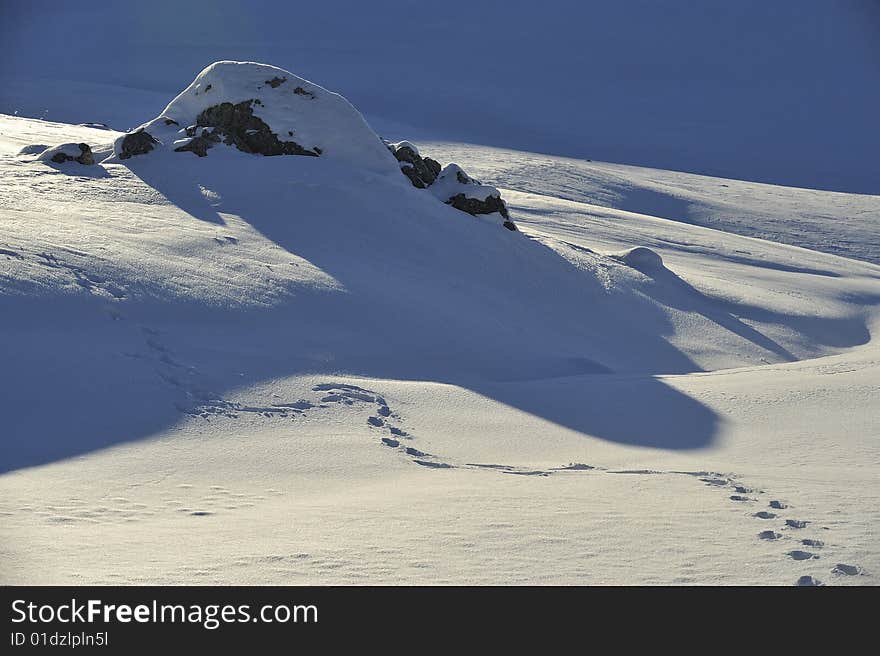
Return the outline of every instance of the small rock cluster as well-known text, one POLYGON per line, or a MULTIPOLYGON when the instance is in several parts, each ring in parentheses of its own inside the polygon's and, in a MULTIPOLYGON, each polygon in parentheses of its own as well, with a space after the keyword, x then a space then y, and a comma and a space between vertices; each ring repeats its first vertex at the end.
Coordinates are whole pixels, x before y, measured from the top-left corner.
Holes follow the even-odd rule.
POLYGON ((39 159, 45 161, 50 161, 57 164, 63 164, 69 162, 74 162, 84 165, 91 165, 95 164, 94 157, 90 147, 84 143, 66 143, 45 150, 39 155, 39 159))
POLYGON ((122 141, 119 154, 119 158, 124 160, 136 155, 141 155, 152 151, 159 142, 142 128, 134 132, 127 134, 122 141))
POLYGON ((387 146, 400 164, 401 170, 416 188, 423 189, 434 183, 442 168, 439 162, 428 157, 422 158, 417 148, 411 143, 405 141, 397 143, 388 143, 387 146))
POLYGON ((502 225, 509 230, 516 231, 516 226, 511 220, 505 203, 496 189, 468 176, 457 164, 449 164, 444 168, 435 160, 429 157, 422 157, 417 148, 410 142, 405 141, 397 143, 385 143, 399 163, 402 172, 417 189, 429 189, 442 201, 459 210, 475 216, 498 213, 503 219, 502 225))

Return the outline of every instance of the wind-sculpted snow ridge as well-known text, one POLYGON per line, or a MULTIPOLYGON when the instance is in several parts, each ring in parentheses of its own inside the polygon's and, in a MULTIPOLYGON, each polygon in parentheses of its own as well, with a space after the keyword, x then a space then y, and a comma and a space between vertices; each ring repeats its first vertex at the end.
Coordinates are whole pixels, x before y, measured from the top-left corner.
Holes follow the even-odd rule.
POLYGON ((357 110, 343 97, 280 68, 253 62, 219 61, 205 68, 188 87, 169 103, 159 116, 116 139, 113 148, 115 158, 125 160, 161 149, 203 157, 222 144, 248 154, 268 156, 291 155, 326 158, 363 172, 393 176, 402 173, 419 189, 434 184, 431 191, 441 201, 469 214, 497 216, 500 224, 509 230, 516 230, 498 190, 472 179, 453 163, 442 170, 438 162, 420 157, 415 146, 406 142, 387 144, 377 136, 357 110))

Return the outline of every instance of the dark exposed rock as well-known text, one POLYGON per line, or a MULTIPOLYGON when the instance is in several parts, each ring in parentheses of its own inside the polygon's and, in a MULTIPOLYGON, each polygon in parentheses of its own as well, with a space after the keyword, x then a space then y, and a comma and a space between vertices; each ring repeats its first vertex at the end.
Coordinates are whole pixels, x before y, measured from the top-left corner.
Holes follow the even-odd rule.
POLYGON ((294 90, 294 94, 305 96, 311 99, 315 99, 316 95, 311 91, 307 90, 300 86, 297 86, 294 90))
POLYGON ((482 214, 489 214, 497 212, 505 219, 505 225, 508 229, 515 230, 515 226, 509 228, 506 224, 510 223, 508 211, 504 202, 500 197, 494 196, 489 196, 484 200, 466 197, 464 193, 460 193, 445 201, 455 208, 473 215, 482 214))
POLYGON ((202 157, 213 143, 222 141, 228 145, 232 145, 244 152, 269 156, 280 155, 294 155, 319 156, 320 152, 316 149, 310 150, 293 141, 281 141, 278 137, 262 119, 253 115, 252 105, 260 101, 249 100, 234 104, 226 102, 207 108, 198 115, 196 125, 186 129, 187 135, 194 137, 189 143, 174 150, 181 151, 191 151, 202 157), (195 137, 196 127, 214 128, 210 131, 204 129, 199 137, 195 137))
POLYGON ((281 78, 276 76, 269 80, 266 80, 265 84, 271 86, 272 88, 276 88, 282 84, 287 81, 287 78, 281 78))
POLYGON ((95 162, 92 152, 89 146, 83 142, 76 145, 79 147, 80 153, 78 156, 72 156, 63 152, 58 152, 53 155, 51 159, 52 162, 61 164, 70 161, 74 161, 83 165, 93 165, 95 162))
POLYGON ((179 126, 178 122, 174 120, 169 118, 165 118, 164 121, 165 125, 174 125, 179 126))
MULTIPOLYGON (((429 157, 422 157, 414 148, 405 142, 394 144, 386 142, 387 146, 400 164, 401 171, 416 188, 424 189, 434 184, 442 170, 440 163, 429 157)), ((465 193, 459 193, 443 201, 455 208, 473 215, 499 213, 504 219, 503 226, 508 230, 517 231, 516 225, 510 220, 508 211, 505 203, 499 196, 490 196, 483 200, 468 197, 465 193)), ((459 169, 456 173, 456 179, 459 184, 466 185, 477 185, 481 184, 459 169)))
POLYGON ((423 189, 428 185, 423 181, 414 167, 410 165, 400 166, 403 173, 411 182, 416 188, 423 189))
POLYGON ((423 189, 431 185, 436 180, 441 168, 438 162, 429 158, 423 159, 414 149, 407 145, 391 145, 387 146, 401 165, 401 170, 410 180, 415 187, 423 189))
POLYGON ((215 144, 220 142, 220 137, 213 133, 203 129, 202 135, 194 137, 185 145, 175 148, 175 152, 194 152, 198 157, 203 157, 207 155, 207 150, 215 144))
POLYGON ((127 159, 133 156, 145 154, 153 150, 158 141, 142 128, 137 131, 129 134, 123 139, 119 156, 120 159, 127 159))
POLYGON ((426 156, 423 160, 425 164, 435 177, 439 174, 442 169, 442 167, 440 163, 433 159, 426 156))

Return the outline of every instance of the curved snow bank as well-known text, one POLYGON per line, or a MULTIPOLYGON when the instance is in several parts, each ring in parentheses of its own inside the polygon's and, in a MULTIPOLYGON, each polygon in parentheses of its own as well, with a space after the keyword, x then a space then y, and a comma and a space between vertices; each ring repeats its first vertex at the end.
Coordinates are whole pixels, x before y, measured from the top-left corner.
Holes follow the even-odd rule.
POLYGON ((270 155, 285 154, 317 155, 345 162, 358 168, 378 172, 396 172, 398 168, 393 156, 355 108, 343 97, 280 68, 253 62, 219 61, 205 68, 188 87, 169 103, 159 116, 141 126, 136 131, 117 140, 113 150, 121 159, 152 150, 151 144, 132 144, 133 137, 146 133, 157 142, 154 146, 180 151, 191 151, 202 156, 217 144, 233 145, 240 150, 270 155))

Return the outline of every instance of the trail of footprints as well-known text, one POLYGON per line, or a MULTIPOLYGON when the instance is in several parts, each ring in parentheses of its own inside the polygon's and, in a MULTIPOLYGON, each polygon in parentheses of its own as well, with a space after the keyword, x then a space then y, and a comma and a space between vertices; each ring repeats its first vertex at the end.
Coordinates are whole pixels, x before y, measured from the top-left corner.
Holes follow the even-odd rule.
MULTIPOLYGON (((159 377, 166 383, 183 391, 186 401, 176 406, 183 413, 208 419, 214 416, 236 418, 244 414, 283 418, 299 416, 309 411, 340 405, 349 406, 374 403, 377 409, 367 419, 368 427, 379 432, 381 445, 400 452, 418 465, 432 469, 457 469, 490 470, 509 475, 545 477, 566 472, 598 472, 621 475, 685 475, 695 477, 707 486, 727 490, 731 502, 746 504, 759 503, 754 494, 761 495, 765 491, 752 489, 738 483, 735 476, 709 472, 638 470, 615 470, 579 463, 546 469, 531 469, 499 464, 445 462, 408 444, 413 437, 400 426, 401 418, 380 394, 355 385, 339 383, 323 383, 311 387, 318 398, 313 401, 302 399, 291 402, 251 405, 226 400, 198 385, 196 368, 179 361, 161 341, 159 332, 147 327, 141 327, 148 354, 126 353, 128 357, 152 359, 157 363, 159 377)), ((819 559, 826 543, 814 537, 789 538, 810 525, 810 521, 780 516, 789 506, 779 500, 770 500, 765 509, 757 511, 751 516, 760 522, 779 521, 771 528, 757 532, 757 539, 771 541, 797 539, 801 548, 792 549, 785 554, 796 562, 819 559)), ((60 259, 50 253, 38 253, 36 262, 46 267, 67 270, 79 285, 92 294, 119 300, 126 298, 125 289, 60 259)), ((34 511, 48 516, 51 521, 103 520, 112 517, 131 522, 147 510, 136 505, 126 507, 126 499, 116 499, 118 503, 94 508, 72 508, 73 512, 59 513, 57 508, 50 507, 45 511, 34 511)), ((829 571, 836 576, 856 576, 864 573, 858 565, 838 563, 829 571)), ((208 516, 214 511, 180 505, 174 510, 196 516, 208 516)), ((797 580, 796 586, 823 586, 822 581, 805 574, 797 580)), ((0 255, 23 260, 23 255, 15 250, 0 248, 0 255)), ((111 312, 111 319, 122 318, 115 312, 111 312)), ((204 501, 214 501, 209 495, 204 501)))
MULTIPOLYGON (((757 539, 771 541, 796 540, 800 548, 790 550, 785 555, 796 561, 805 561, 821 559, 821 550, 826 546, 824 541, 814 537, 800 537, 798 533, 814 523, 807 520, 784 517, 785 512, 775 512, 790 510, 789 505, 777 499, 768 501, 766 508, 753 513, 752 517, 761 522, 775 521, 774 528, 762 530, 757 533, 757 539)), ((766 493, 762 490, 753 490, 739 484, 733 476, 707 472, 671 472, 698 476, 706 485, 734 491, 728 498, 733 502, 750 504, 759 503, 759 499, 750 494, 762 495, 766 493)), ((854 576, 864 573, 859 566, 838 562, 830 571, 831 575, 854 576)), ((823 582, 810 575, 803 575, 795 583, 799 586, 822 586, 823 582)), ((825 531, 829 527, 820 527, 825 531)))
MULTIPOLYGON (((743 485, 734 475, 703 471, 616 470, 580 463, 576 463, 545 469, 532 469, 494 463, 457 463, 447 462, 412 446, 413 437, 401 427, 401 417, 391 407, 385 397, 375 392, 355 385, 339 383, 322 383, 311 388, 321 396, 315 402, 303 400, 291 403, 252 407, 220 400, 203 403, 190 410, 190 414, 208 417, 214 413, 234 417, 243 412, 254 412, 269 416, 290 416, 333 405, 375 405, 375 411, 365 420, 370 429, 378 433, 380 443, 385 447, 399 452, 420 466, 431 469, 455 469, 488 470, 508 475, 544 477, 575 472, 591 472, 615 475, 682 475, 696 478, 706 486, 723 491, 732 503, 747 505, 758 504, 763 491, 743 485)), ((798 548, 791 549, 785 555, 795 561, 808 561, 820 559, 825 542, 815 537, 799 537, 798 532, 811 527, 812 521, 786 516, 790 506, 779 499, 771 499, 764 509, 756 510, 751 516, 759 523, 772 523, 772 528, 763 529, 756 533, 756 539, 771 541, 797 540, 798 548)), ((829 572, 835 576, 856 576, 864 573, 859 566, 838 562, 829 572)), ((810 575, 803 575, 795 583, 800 586, 820 586, 824 583, 810 575)))
MULTIPOLYGON (((373 391, 349 384, 326 383, 314 386, 311 390, 325 394, 314 407, 325 407, 328 403, 357 404, 375 404, 377 410, 367 418, 367 424, 371 429, 380 433, 380 443, 386 447, 401 452, 416 464, 430 469, 457 469, 490 470, 509 475, 543 477, 574 472, 598 472, 615 475, 682 475, 696 478, 706 486, 724 491, 732 503, 747 505, 757 504, 765 491, 743 485, 734 475, 703 471, 613 470, 581 463, 575 463, 547 469, 530 469, 495 463, 450 463, 410 446, 414 437, 400 427, 400 416, 392 410, 385 398, 373 391)), ((800 537, 799 532, 810 527, 814 522, 793 517, 786 517, 789 505, 778 499, 771 499, 765 509, 757 510, 751 515, 758 523, 774 522, 773 528, 761 530, 756 535, 757 539, 775 541, 797 540, 799 548, 792 549, 784 555, 796 561, 807 561, 820 559, 825 542, 815 537, 800 537)), ((835 576, 856 576, 864 573, 859 566, 838 562, 829 572, 835 576)), ((795 583, 800 586, 818 586, 824 583, 810 575, 803 575, 795 583)))
MULTIPOLYGON (((754 490, 738 483, 735 476, 709 472, 638 470, 614 470, 582 463, 575 463, 547 469, 532 469, 493 463, 450 463, 410 446, 413 437, 401 427, 401 419, 382 395, 355 385, 340 383, 324 383, 313 386, 311 391, 318 394, 316 399, 258 405, 252 405, 229 401, 201 387, 197 382, 198 372, 196 368, 177 360, 172 352, 160 341, 160 332, 142 325, 141 329, 148 354, 126 353, 128 357, 152 359, 157 365, 159 377, 166 383, 181 390, 187 401, 177 404, 179 411, 192 416, 237 418, 243 414, 249 414, 281 418, 296 417, 313 410, 339 406, 375 404, 375 412, 366 419, 371 429, 380 433, 380 443, 387 448, 397 450, 420 466, 432 469, 456 469, 489 470, 509 475, 545 477, 567 472, 599 472, 618 475, 684 475, 696 477, 707 486, 727 490, 731 502, 749 504, 759 502, 754 494, 764 494, 763 490, 754 490)), ((788 505, 778 500, 770 500, 766 509, 756 511, 752 517, 761 522, 780 519, 783 523, 757 533, 757 539, 772 541, 788 540, 791 532, 805 529, 812 523, 806 520, 781 517, 777 511, 787 511, 788 505)), ((118 300, 126 296, 120 289, 78 268, 62 262, 50 254, 39 253, 45 266, 69 269, 79 284, 91 293, 106 294, 118 300)), ((818 538, 806 537, 799 539, 800 548, 789 550, 786 555, 796 561, 818 560, 825 543, 818 538)), ((83 512, 76 518, 97 521, 105 512, 131 522, 144 508, 113 509, 100 507, 83 512)), ((838 563, 830 570, 834 576, 854 576, 864 574, 858 565, 838 563)), ((176 511, 198 516, 210 515, 214 512, 181 505, 176 511)), ((808 574, 797 579, 798 586, 818 586, 824 583, 808 574)), ((54 521, 71 521, 74 517, 61 515, 51 510, 45 513, 54 521)), ((0 256, 21 257, 16 251, 0 249, 0 256)))
MULTIPOLYGON (((682 475, 696 478, 707 486, 725 491, 732 503, 748 505, 759 503, 759 496, 764 495, 765 491, 752 488, 740 483, 734 475, 703 471, 613 470, 581 463, 573 463, 563 466, 546 469, 529 469, 500 464, 472 463, 455 464, 439 460, 435 457, 403 443, 413 438, 401 430, 388 419, 399 420, 399 416, 391 410, 384 398, 369 391, 349 385, 326 384, 314 388, 330 391, 345 398, 377 403, 377 413, 366 420, 371 428, 390 431, 390 435, 384 435, 379 439, 387 447, 402 451, 418 465, 435 469, 474 469, 493 470, 504 474, 524 476, 549 476, 567 472, 598 472, 617 475, 682 475)), ((779 522, 771 529, 765 529, 757 533, 757 539, 779 541, 796 539, 800 548, 791 549, 785 555, 795 561, 806 561, 820 559, 825 542, 815 537, 799 537, 798 532, 811 526, 811 521, 790 517, 783 517, 790 506, 779 499, 771 499, 765 509, 758 510, 751 515, 758 522, 779 522)), ((860 576, 864 571, 857 565, 838 563, 829 571, 834 576, 860 576)), ((810 575, 803 575, 795 583, 799 586, 820 586, 824 583, 810 575)), ((332 400, 329 396, 321 401, 332 400)))

